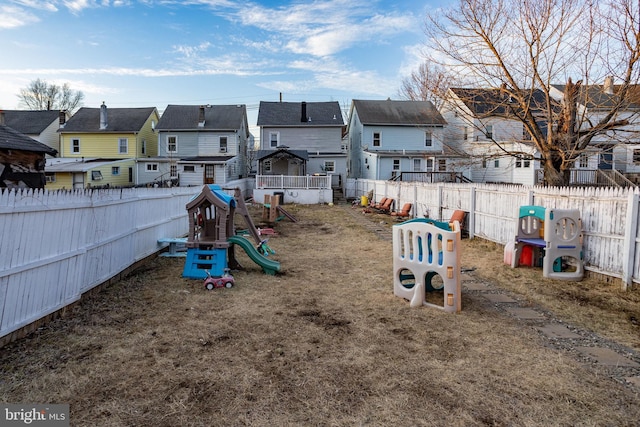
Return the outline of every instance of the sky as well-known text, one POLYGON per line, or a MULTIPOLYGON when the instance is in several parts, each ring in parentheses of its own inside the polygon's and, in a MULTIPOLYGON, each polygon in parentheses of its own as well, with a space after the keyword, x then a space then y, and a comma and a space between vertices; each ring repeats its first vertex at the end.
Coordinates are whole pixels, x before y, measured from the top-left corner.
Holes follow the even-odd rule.
POLYGON ((398 99, 402 80, 419 66, 424 38, 424 20, 427 12, 447 4, 450 0, 396 0, 237 1, 219 0, 0 0, 0 109, 21 109, 18 93, 36 79, 61 85, 65 83, 86 95, 82 106, 98 108, 103 102, 113 108, 156 107, 161 114, 168 104, 195 105, 246 105, 249 124, 254 135, 260 101, 319 102, 336 101, 347 111, 352 99, 398 99))

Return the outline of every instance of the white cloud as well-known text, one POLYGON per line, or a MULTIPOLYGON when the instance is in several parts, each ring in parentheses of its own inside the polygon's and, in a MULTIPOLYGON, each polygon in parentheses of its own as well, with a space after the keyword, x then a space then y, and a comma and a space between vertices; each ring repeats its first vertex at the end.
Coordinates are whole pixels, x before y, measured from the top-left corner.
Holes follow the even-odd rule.
POLYGON ((55 12, 58 10, 56 6, 53 2, 49 1, 35 0, 13 0, 14 3, 30 8, 47 11, 48 12, 55 12))
POLYGON ((39 22, 39 18, 33 14, 19 7, 7 5, 0 5, 0 29, 8 29, 15 28, 39 22))

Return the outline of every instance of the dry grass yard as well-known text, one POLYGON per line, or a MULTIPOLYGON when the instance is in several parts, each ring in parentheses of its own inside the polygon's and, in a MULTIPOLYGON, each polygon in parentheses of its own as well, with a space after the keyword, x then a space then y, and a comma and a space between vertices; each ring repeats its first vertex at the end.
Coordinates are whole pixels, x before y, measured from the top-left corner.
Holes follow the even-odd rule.
MULTIPOLYGON (((267 276, 239 250, 237 254, 245 269, 234 273, 236 284, 232 289, 205 290, 201 281, 182 279, 183 259, 157 257, 121 281, 85 297, 67 316, 0 350, 0 401, 14 403, 70 403, 72 426, 636 426, 640 418, 640 386, 627 383, 617 374, 581 357, 568 343, 558 345, 542 336, 534 324, 508 314, 477 291, 464 290, 462 313, 450 315, 431 308, 410 308, 408 302, 393 296, 391 240, 380 238, 363 224, 369 220, 381 230, 392 226, 389 216, 364 215, 348 206, 286 206, 300 221, 283 220, 274 227, 279 234, 268 241, 283 269, 282 275, 267 276)), ((640 351, 640 291, 620 292, 617 286, 589 279, 578 283, 544 280, 540 269, 513 269, 502 264, 502 247, 476 239, 463 241, 463 252, 464 284, 487 283, 494 292, 506 292, 521 305, 537 309, 593 335, 635 351, 640 351)))

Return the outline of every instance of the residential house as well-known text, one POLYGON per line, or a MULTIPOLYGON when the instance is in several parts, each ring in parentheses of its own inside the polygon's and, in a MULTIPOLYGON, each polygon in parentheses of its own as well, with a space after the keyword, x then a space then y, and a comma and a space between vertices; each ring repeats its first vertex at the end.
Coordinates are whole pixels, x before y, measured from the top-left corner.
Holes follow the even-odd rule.
MULTIPOLYGON (((450 88, 440 111, 448 124, 445 135, 446 144, 459 153, 464 153, 465 159, 458 164, 458 168, 469 179, 474 182, 513 183, 532 185, 536 183, 536 170, 540 169, 539 155, 522 123, 514 114, 516 107, 512 99, 505 95, 498 89, 468 88, 450 88)), ((543 102, 544 98, 542 91, 533 91, 531 107, 543 102)))
POLYGON ((69 117, 67 111, 57 110, 5 110, 5 121, 6 125, 19 132, 58 151, 60 147, 58 129, 65 124, 69 117))
MULTIPOLYGON (((640 86, 634 84, 629 88, 626 100, 619 97, 622 85, 615 85, 612 77, 607 77, 602 85, 581 85, 578 97, 578 118, 589 127, 597 123, 614 109, 618 109, 612 120, 627 120, 629 124, 612 131, 598 135, 590 142, 589 146, 574 165, 576 170, 595 170, 611 172, 618 172, 627 176, 637 183, 640 183, 640 86)), ((552 85, 550 89, 551 96, 561 101, 564 99, 565 85, 552 85)))
POLYGON ((257 154, 258 167, 257 176, 280 175, 284 176, 331 175, 332 187, 341 187, 346 174, 346 151, 343 147, 342 142, 344 123, 339 102, 272 102, 260 101, 257 124, 260 129, 260 148, 257 154))
POLYGON ((251 138, 247 120, 246 105, 238 105, 168 105, 164 111, 156 128, 158 132, 158 159, 164 161, 172 177, 177 177, 180 186, 201 186, 205 184, 216 184, 223 185, 229 181, 248 176, 250 165, 247 158, 247 145, 251 138))
POLYGON ((353 178, 384 180, 398 178, 404 173, 411 174, 417 173, 423 176, 427 173, 452 171, 459 155, 447 147, 444 142, 443 134, 446 121, 430 101, 388 100, 353 100, 350 108, 348 130, 348 177, 353 178))
POLYGON ((60 129, 60 159, 50 159, 47 164, 47 189, 63 188, 116 187, 140 185, 158 182, 163 178, 153 166, 154 162, 149 159, 157 156, 157 139, 154 128, 160 118, 156 107, 130 108, 109 108, 103 103, 100 108, 80 108, 60 129))
POLYGON ((56 156, 56 150, 25 135, 6 125, 4 112, 0 112, 0 188, 43 188, 45 184, 45 155, 56 156))

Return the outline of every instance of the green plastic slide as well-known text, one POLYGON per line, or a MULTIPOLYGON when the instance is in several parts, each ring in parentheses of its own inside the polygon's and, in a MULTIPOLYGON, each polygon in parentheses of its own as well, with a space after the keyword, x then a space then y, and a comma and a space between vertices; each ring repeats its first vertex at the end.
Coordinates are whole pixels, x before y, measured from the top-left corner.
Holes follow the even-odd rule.
POLYGON ((228 241, 241 247, 252 260, 263 269, 264 273, 270 275, 275 275, 276 272, 280 271, 280 263, 276 261, 271 260, 260 254, 251 241, 241 236, 233 236, 228 238, 228 241))

